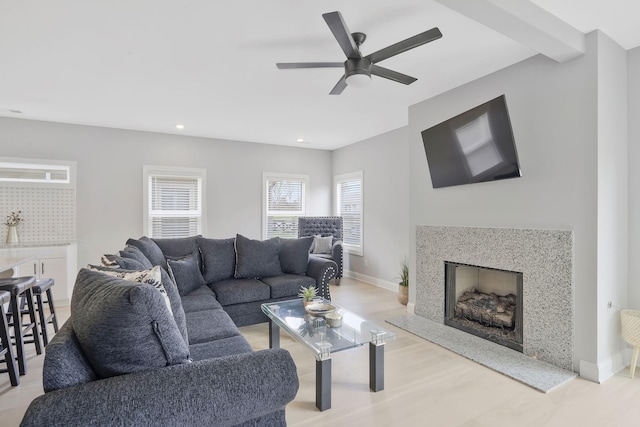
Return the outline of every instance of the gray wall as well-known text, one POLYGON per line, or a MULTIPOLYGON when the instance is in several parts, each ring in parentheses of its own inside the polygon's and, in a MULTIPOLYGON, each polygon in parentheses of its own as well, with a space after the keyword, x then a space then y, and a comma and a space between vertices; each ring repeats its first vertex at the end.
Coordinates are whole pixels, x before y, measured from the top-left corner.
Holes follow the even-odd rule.
MULTIPOLYGON (((597 77, 595 35, 590 35, 588 54, 561 65, 540 55, 413 106, 409 109, 409 124, 411 179, 411 226, 413 231, 418 224, 435 225, 526 228, 573 230, 575 237, 575 335, 574 364, 577 369, 582 359, 596 364, 597 300, 597 182, 598 178, 597 103, 597 77), (510 180, 439 189, 432 188, 420 134, 422 130, 454 116, 501 94, 505 94, 512 121, 523 177, 510 180)), ((415 283, 412 283, 410 299, 415 299, 415 283)), ((416 237, 412 236, 412 248, 416 237)))
POLYGON ((116 251, 123 248, 127 238, 143 235, 142 166, 146 164, 203 168, 207 170, 207 202, 206 235, 212 237, 229 237, 239 233, 255 239, 261 238, 262 193, 262 173, 267 171, 310 175, 308 215, 330 215, 332 181, 331 170, 331 155, 328 151, 162 134, 14 119, 0 118, 0 145, 3 157, 17 157, 70 160, 77 161, 77 214, 78 266, 98 262, 101 254, 116 251))
POLYGON ((364 249, 363 256, 349 254, 345 256, 345 268, 350 271, 352 276, 377 285, 397 290, 397 284, 400 273, 400 263, 409 256, 409 148, 407 134, 407 127, 403 127, 337 150, 333 151, 333 176, 356 171, 363 171, 363 196, 364 212, 363 223, 364 249))

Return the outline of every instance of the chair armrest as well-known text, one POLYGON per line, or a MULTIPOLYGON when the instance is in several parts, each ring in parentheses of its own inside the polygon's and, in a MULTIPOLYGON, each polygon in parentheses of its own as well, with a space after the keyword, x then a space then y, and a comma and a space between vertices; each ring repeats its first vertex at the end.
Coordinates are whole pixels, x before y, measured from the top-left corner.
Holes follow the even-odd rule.
POLYGON ((318 290, 318 296, 326 299, 331 300, 329 288, 329 281, 337 275, 337 264, 332 260, 310 256, 308 267, 307 276, 314 278, 316 282, 316 287, 318 290))
POLYGON ((337 266, 336 278, 342 278, 343 274, 343 240, 338 240, 333 243, 331 251, 332 251, 332 259, 336 262, 337 266))
POLYGON ((163 426, 201 426, 205 425, 228 426, 239 424, 279 411, 283 411, 287 403, 294 399, 299 386, 296 367, 289 353, 283 349, 271 349, 201 361, 103 379, 50 392, 36 398, 28 408, 21 426, 87 426, 91 425, 112 426, 134 425, 163 426))

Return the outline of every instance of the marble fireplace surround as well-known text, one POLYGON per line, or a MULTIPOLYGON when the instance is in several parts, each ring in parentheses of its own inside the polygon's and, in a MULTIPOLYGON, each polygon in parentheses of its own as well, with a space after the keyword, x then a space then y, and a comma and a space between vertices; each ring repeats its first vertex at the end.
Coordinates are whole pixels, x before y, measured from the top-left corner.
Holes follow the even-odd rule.
POLYGON ((416 289, 415 314, 438 323, 444 323, 444 301, 445 297, 444 274, 444 261, 448 261, 519 272, 523 272, 523 354, 566 370, 573 371, 574 300, 573 295, 573 231, 433 226, 418 225, 416 231, 416 289))

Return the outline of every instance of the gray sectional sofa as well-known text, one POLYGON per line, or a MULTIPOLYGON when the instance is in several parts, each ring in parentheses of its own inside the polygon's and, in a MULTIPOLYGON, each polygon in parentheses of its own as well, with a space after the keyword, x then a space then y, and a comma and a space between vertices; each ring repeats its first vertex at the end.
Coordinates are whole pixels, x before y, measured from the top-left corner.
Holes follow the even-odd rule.
POLYGON ((31 403, 22 421, 23 426, 151 425, 156 426, 238 426, 285 425, 285 406, 295 397, 298 387, 296 368, 288 352, 282 349, 253 350, 236 327, 266 321, 259 307, 262 302, 295 298, 300 286, 317 285, 324 297, 329 297, 328 282, 334 277, 337 266, 330 260, 309 259, 310 239, 273 239, 258 242, 239 235, 230 239, 207 239, 200 236, 183 239, 130 239, 120 254, 103 256, 103 265, 80 270, 73 292, 70 317, 46 348, 43 375, 44 394, 31 403))

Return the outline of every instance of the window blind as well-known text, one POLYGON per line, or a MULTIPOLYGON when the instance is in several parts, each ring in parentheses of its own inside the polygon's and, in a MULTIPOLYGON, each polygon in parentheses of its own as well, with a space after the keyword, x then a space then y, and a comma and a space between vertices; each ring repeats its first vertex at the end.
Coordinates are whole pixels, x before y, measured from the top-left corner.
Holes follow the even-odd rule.
POLYGON ((343 242, 346 249, 358 254, 362 254, 362 194, 362 173, 356 173, 336 177, 337 209, 337 214, 343 218, 343 242))
POLYGON ((171 176, 150 174, 148 179, 149 189, 149 206, 148 231, 151 237, 163 238, 186 237, 201 234, 202 214, 202 178, 190 176, 171 176))

